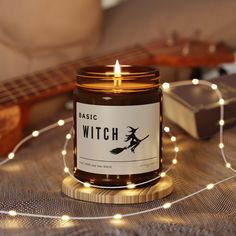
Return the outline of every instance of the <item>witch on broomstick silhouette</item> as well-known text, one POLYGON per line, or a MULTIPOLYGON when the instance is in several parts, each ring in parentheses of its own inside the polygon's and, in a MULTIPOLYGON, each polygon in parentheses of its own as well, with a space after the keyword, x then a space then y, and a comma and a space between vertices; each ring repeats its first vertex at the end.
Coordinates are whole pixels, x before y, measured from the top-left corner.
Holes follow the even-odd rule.
POLYGON ((138 129, 137 127, 136 129, 130 126, 126 127, 130 129, 129 132, 129 133, 130 134, 126 135, 125 142, 129 142, 131 143, 127 146, 123 147, 119 147, 111 150, 110 152, 115 155, 116 155, 124 151, 125 150, 129 149, 134 153, 135 153, 135 149, 140 145, 140 143, 149 137, 149 135, 148 135, 142 139, 138 139, 135 134, 135 133, 138 129))

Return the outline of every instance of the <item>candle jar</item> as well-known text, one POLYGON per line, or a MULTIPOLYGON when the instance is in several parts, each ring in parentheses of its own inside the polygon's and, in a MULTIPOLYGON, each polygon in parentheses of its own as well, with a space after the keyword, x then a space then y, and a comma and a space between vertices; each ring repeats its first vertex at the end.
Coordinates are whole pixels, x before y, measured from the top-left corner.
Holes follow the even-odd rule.
MULTIPOLYGON (((136 184, 150 180, 158 176, 161 171, 162 151, 162 92, 160 86, 160 81, 159 72, 155 67, 143 66, 121 66, 121 73, 118 77, 112 73, 114 66, 95 66, 82 68, 78 71, 76 87, 74 94, 74 128, 75 132, 74 145, 74 174, 77 179, 92 184, 102 186, 125 186, 131 184, 136 184)), ((158 179, 147 184, 156 183, 158 179)))

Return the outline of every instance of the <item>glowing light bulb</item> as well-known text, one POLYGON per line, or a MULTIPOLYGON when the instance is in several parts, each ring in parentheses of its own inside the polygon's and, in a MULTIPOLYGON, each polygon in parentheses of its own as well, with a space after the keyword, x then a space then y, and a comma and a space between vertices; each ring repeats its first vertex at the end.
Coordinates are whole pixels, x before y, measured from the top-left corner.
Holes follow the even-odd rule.
POLYGON ((8 159, 13 159, 15 155, 13 152, 12 152, 8 154, 8 159))
POLYGON ((66 221, 70 220, 70 217, 68 215, 64 215, 60 218, 64 221, 66 221))
POLYGON ((160 174, 160 178, 161 176, 162 178, 166 176, 166 173, 165 172, 161 172, 160 174))
POLYGON ((220 120, 219 123, 219 125, 223 126, 224 124, 224 120, 220 120))
POLYGON ((117 220, 118 220, 122 218, 122 215, 120 214, 116 214, 112 217, 117 220))
POLYGON ((170 208, 172 204, 169 202, 166 203, 162 205, 164 206, 161 206, 165 209, 166 209, 170 208))
POLYGON ((11 216, 16 216, 17 214, 17 212, 13 210, 11 210, 7 213, 11 216))
POLYGON ((171 136, 171 141, 174 142, 176 141, 176 137, 175 136, 171 136))
POLYGON ((32 132, 32 136, 35 137, 39 136, 39 131, 36 130, 32 132))
POLYGON ((199 84, 199 80, 197 79, 193 79, 192 82, 193 85, 198 85, 199 84))
POLYGON ((65 149, 61 151, 61 153, 64 157, 67 153, 67 152, 65 149))
POLYGON ((214 184, 211 183, 209 184, 205 187, 209 190, 213 189, 214 188, 214 184))
POLYGON ((211 86, 212 90, 215 90, 219 87, 215 84, 212 84, 211 86))
POLYGON ((68 167, 64 167, 64 172, 67 173, 69 172, 69 168, 68 167))
POLYGON ((165 90, 168 90, 170 88, 170 84, 166 82, 162 84, 162 88, 165 90))
POLYGON ((68 133, 66 136, 66 139, 69 140, 70 140, 72 136, 70 136, 72 135, 68 133))
POLYGON ((227 162, 226 165, 227 168, 231 168, 231 164, 227 162))
POLYGON ((60 126, 63 126, 65 124, 64 120, 60 120, 56 123, 60 126))
POLYGON ((83 183, 84 187, 90 188, 89 187, 91 186, 90 183, 86 182, 83 183))
POLYGON ((219 148, 222 149, 224 148, 224 144, 223 143, 219 143, 219 148))
POLYGON ((219 103, 220 105, 224 105, 225 102, 224 99, 220 98, 222 99, 219 99, 219 103))
POLYGON ((177 159, 173 159, 172 162, 173 164, 177 164, 177 159))
POLYGON ((137 186, 135 184, 131 183, 132 184, 128 184, 127 187, 129 189, 133 189, 137 186))
POLYGON ((166 126, 165 128, 164 126, 164 130, 166 133, 170 132, 170 128, 166 126))
POLYGON ((175 152, 179 152, 179 148, 177 147, 175 147, 174 150, 175 152))

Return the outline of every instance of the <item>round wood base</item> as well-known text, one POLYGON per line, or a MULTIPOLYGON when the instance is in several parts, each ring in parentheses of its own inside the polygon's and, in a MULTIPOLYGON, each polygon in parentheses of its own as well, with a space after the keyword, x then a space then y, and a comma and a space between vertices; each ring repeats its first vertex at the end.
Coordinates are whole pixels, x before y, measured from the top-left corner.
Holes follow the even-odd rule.
POLYGON ((129 204, 142 203, 160 199, 170 194, 173 190, 173 183, 172 178, 168 176, 161 178, 159 182, 149 187, 142 188, 115 190, 101 189, 90 187, 85 187, 69 176, 64 179, 62 185, 62 192, 66 195, 72 198, 85 201, 101 203, 118 204, 129 204))

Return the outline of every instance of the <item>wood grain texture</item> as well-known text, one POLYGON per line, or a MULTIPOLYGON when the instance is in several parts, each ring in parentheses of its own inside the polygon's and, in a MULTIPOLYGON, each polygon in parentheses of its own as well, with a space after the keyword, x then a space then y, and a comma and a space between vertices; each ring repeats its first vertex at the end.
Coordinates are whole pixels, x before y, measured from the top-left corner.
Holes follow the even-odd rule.
POLYGON ((116 204, 129 204, 142 203, 160 199, 164 197, 169 195, 173 190, 173 183, 172 178, 168 176, 161 178, 159 182, 149 187, 132 189, 113 190, 93 188, 91 187, 85 187, 72 178, 73 177, 68 176, 63 180, 62 187, 62 192, 66 195, 72 198, 85 201, 101 203, 116 204))
POLYGON ((22 135, 21 128, 21 112, 19 107, 17 106, 13 106, 5 108, 3 113, 1 109, 0 110, 0 155, 5 155, 10 151, 8 150, 12 150, 15 145, 21 137, 22 135))

